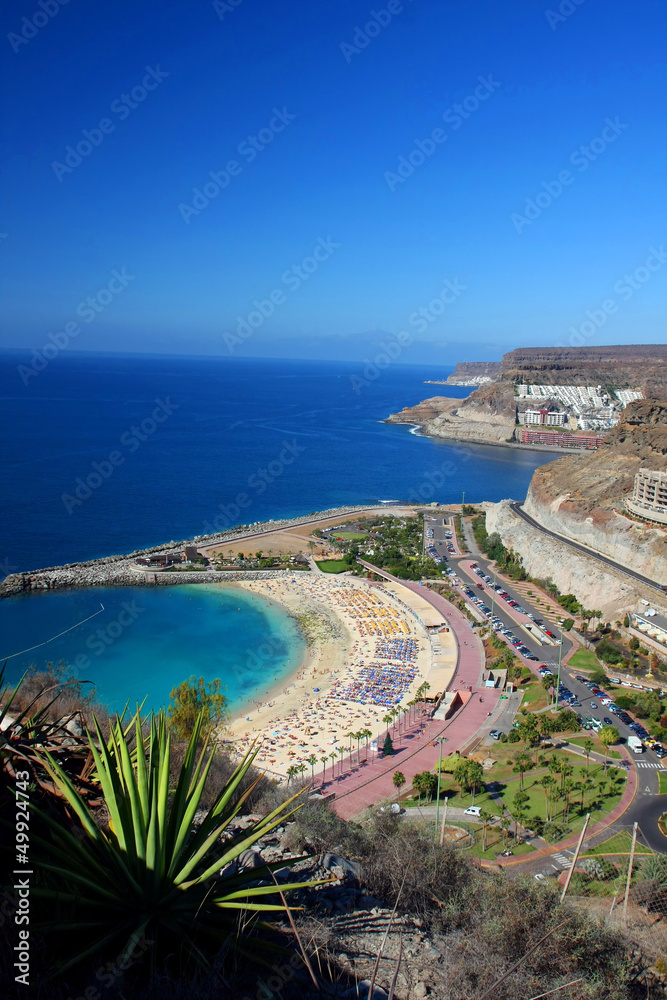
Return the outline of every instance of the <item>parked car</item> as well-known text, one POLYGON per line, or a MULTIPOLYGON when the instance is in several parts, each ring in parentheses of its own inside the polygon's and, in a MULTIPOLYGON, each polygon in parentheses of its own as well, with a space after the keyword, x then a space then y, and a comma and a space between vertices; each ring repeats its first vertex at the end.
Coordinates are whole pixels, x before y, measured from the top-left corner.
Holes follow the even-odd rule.
POLYGON ((467 815, 479 818, 481 814, 481 806, 470 806, 464 810, 464 814, 467 815))

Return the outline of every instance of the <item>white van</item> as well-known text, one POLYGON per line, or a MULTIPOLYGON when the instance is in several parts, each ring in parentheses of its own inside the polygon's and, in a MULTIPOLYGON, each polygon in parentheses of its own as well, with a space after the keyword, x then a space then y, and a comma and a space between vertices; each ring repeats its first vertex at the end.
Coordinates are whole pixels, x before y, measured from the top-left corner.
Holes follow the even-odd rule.
POLYGON ((465 809, 464 814, 467 815, 479 818, 481 814, 481 806, 472 806, 465 809))
POLYGON ((644 752, 644 747, 640 738, 634 735, 628 737, 627 742, 629 748, 632 752, 636 754, 644 752))

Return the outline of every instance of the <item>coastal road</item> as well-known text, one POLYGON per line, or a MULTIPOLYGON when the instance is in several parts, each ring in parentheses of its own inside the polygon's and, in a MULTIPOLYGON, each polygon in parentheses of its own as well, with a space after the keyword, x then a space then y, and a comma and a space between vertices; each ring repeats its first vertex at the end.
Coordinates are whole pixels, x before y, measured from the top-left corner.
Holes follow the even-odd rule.
MULTIPOLYGON (((562 642, 561 682, 576 698, 580 704, 571 707, 580 714, 602 721, 609 717, 625 743, 633 731, 601 703, 599 698, 593 698, 590 691, 565 662, 573 645, 566 633, 551 625, 551 629, 562 642)), ((503 600, 495 597, 492 603, 494 615, 507 623, 531 652, 539 658, 537 663, 531 662, 532 669, 544 662, 556 675, 558 667, 558 647, 540 645, 517 627, 521 621, 530 620, 524 615, 519 615, 503 600)), ((658 795, 658 771, 665 770, 660 760, 652 750, 632 758, 632 766, 640 777, 638 802, 644 794, 658 795)), ((470 556, 456 558, 449 553, 449 559, 455 562, 458 576, 476 595, 488 600, 488 595, 493 592, 492 585, 485 583, 486 591, 479 591, 477 586, 481 579, 469 569, 470 556)), ((527 597, 513 591, 510 581, 503 580, 502 588, 529 612, 538 618, 543 612, 536 606, 531 606, 527 597)), ((440 552, 440 546, 444 546, 445 527, 439 528, 433 523, 436 549, 440 552), (444 541, 439 542, 439 534, 444 541)), ((492 572, 489 561, 480 554, 475 560, 487 576, 492 572)), ((476 550, 475 540, 468 536, 467 540, 472 550, 476 550)), ((568 707, 563 700, 558 699, 562 707, 568 707)), ((621 686, 634 687, 627 682, 621 686)), ((500 725, 501 731, 509 731, 500 725)), ((633 685, 639 689, 643 685, 633 685)))
POLYGON ((659 583, 644 576, 583 545, 544 527, 523 511, 523 502, 513 502, 510 506, 514 513, 531 526, 544 534, 564 543, 578 551, 601 562, 643 584, 659 591, 664 594, 659 583))

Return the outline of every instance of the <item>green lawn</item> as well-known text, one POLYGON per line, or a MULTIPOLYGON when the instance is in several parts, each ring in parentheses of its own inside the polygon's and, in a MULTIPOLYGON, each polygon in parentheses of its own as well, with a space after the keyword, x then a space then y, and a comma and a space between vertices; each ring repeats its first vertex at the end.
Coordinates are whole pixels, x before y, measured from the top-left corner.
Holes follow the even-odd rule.
POLYGON ((520 842, 516 844, 508 832, 503 842, 502 829, 498 826, 487 825, 487 850, 482 852, 483 825, 470 825, 475 834, 475 845, 469 849, 471 857, 491 860, 495 859, 496 855, 508 846, 515 856, 531 853, 535 851, 533 845, 520 842))
MULTIPOLYGON (((497 815, 501 815, 502 801, 494 800, 489 792, 485 790, 476 793, 462 792, 450 776, 443 772, 441 779, 440 794, 442 808, 445 798, 448 798, 449 806, 464 809, 474 804, 482 807, 485 811, 497 815)), ((416 795, 405 802, 406 807, 415 806, 419 803, 416 795)), ((435 794, 430 803, 423 799, 423 805, 436 805, 436 799, 435 794)), ((505 786, 501 785, 497 791, 502 795, 505 786)))
POLYGON ((667 794, 667 775, 660 772, 658 776, 659 780, 659 794, 667 794))
MULTIPOLYGON (((624 831, 612 837, 606 841, 584 853, 582 853, 582 857, 617 854, 621 855, 630 853, 632 837, 630 833, 624 831)), ((635 853, 644 855, 651 854, 650 850, 642 845, 638 841, 636 846, 635 853)))
POLYGON ((322 572, 331 573, 341 573, 351 568, 342 560, 324 560, 322 561, 317 561, 316 565, 322 572))
MULTIPOLYGON (((573 736, 566 735, 562 737, 570 743, 583 747, 589 737, 583 736, 573 736)), ((590 739, 593 744, 593 751, 604 755, 605 749, 603 745, 591 730, 590 739)), ((607 752, 608 759, 622 759, 622 753, 610 747, 607 752)))
POLYGON ((547 702, 547 693, 540 681, 532 681, 525 684, 520 684, 518 690, 523 694, 522 707, 528 707, 531 711, 535 711, 540 708, 546 706, 547 702))
MULTIPOLYGON (((599 783, 605 780, 603 765, 590 763, 588 775, 595 783, 595 787, 585 793, 583 810, 581 806, 581 793, 572 792, 568 826, 575 834, 581 827, 586 813, 590 811, 592 824, 598 821, 618 804, 625 786, 625 775, 622 771, 624 781, 618 786, 619 790, 614 795, 610 795, 610 786, 608 780, 604 799, 599 794, 599 783)), ((530 798, 526 804, 528 820, 536 814, 545 820, 545 793, 543 787, 539 784, 540 776, 532 777, 529 771, 524 776, 524 790, 530 798)), ((512 813, 514 796, 520 789, 519 781, 510 783, 503 797, 507 809, 512 813)), ((555 822, 563 822, 564 800, 560 798, 551 809, 555 822)), ((572 775, 574 781, 582 781, 586 776, 586 763, 575 765, 572 775)))
POLYGON ((344 540, 361 540, 369 537, 368 532, 359 531, 359 532, 350 531, 336 532, 335 529, 331 532, 332 537, 336 538, 340 538, 344 540))
POLYGON ((568 666, 578 670, 585 670, 592 671, 599 668, 601 665, 594 652, 580 647, 568 662, 568 666))

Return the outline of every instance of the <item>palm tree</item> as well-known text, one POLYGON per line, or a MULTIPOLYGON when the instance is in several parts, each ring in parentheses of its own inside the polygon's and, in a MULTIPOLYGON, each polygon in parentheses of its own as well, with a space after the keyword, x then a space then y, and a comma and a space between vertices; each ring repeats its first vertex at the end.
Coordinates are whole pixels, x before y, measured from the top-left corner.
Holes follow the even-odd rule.
POLYGON ((517 825, 515 827, 515 838, 518 838, 518 829, 527 813, 526 804, 529 800, 529 796, 525 791, 520 791, 515 794, 513 803, 514 809, 513 817, 517 825))
POLYGON ((425 790, 424 773, 419 773, 414 776, 413 781, 413 788, 417 791, 418 795, 418 805, 421 805, 421 801, 422 795, 425 790))
POLYGON ((360 763, 360 745, 364 735, 364 731, 360 730, 354 734, 357 744, 357 763, 360 763))
POLYGON ((486 848, 487 822, 488 822, 489 814, 486 810, 482 809, 480 811, 480 818, 482 822, 483 826, 482 837, 482 851, 485 852, 486 848))
POLYGON ((317 762, 317 757, 315 754, 311 754, 308 759, 308 763, 310 764, 311 768, 311 785, 314 784, 314 767, 317 762))
MULTIPOLYGON (((566 777, 563 783, 563 791, 565 795, 565 806, 564 815, 565 823, 569 822, 570 798, 572 792, 575 788, 575 783, 571 777, 567 776, 566 777)), ((568 768, 568 769, 571 774, 572 769, 568 768)))
POLYGON ((308 766, 304 763, 302 763, 298 765, 297 770, 299 774, 303 774, 306 770, 308 766))
MULTIPOLYGON (((585 778, 583 783, 584 791, 590 793, 590 791, 596 787, 595 781, 590 777, 585 778)), ((582 807, 583 805, 583 794, 582 796, 582 807)), ((589 799, 589 805, 590 803, 590 797, 589 799)))
POLYGON ((514 766, 513 771, 520 774, 520 789, 523 790, 524 786, 524 772, 532 767, 532 762, 529 756, 526 753, 522 752, 516 755, 514 759, 514 766))
POLYGON ((344 746, 342 745, 337 748, 337 752, 340 758, 339 777, 342 776, 343 770, 343 759, 346 751, 344 746))
POLYGON ((325 754, 324 756, 320 757, 320 760, 323 765, 322 778, 322 784, 324 784, 325 780, 326 770, 326 766, 328 758, 325 754))
POLYGON ((549 804, 549 790, 555 785, 555 779, 549 775, 544 775, 539 782, 543 788, 545 793, 545 817, 548 823, 550 819, 549 804))
POLYGON ((392 717, 390 713, 388 712, 383 718, 382 720, 385 724, 387 727, 387 734, 389 731, 389 727, 392 722, 392 717))
POLYGON ((594 747, 593 741, 589 738, 587 738, 583 745, 586 757, 586 772, 588 775, 589 765, 589 760, 590 754, 594 747))
POLYGON ((511 817, 503 815, 500 822, 501 823, 503 842, 503 846, 506 846, 507 838, 507 832, 511 824, 511 817))
POLYGON ((335 763, 337 758, 337 754, 335 750, 329 754, 329 758, 332 762, 332 780, 335 780, 335 763))
POLYGON ((515 805, 514 809, 513 818, 515 822, 515 839, 519 840, 519 830, 523 828, 523 823, 527 815, 527 810, 526 806, 522 804, 523 805, 515 805))
POLYGON ((392 779, 392 783, 396 789, 397 795, 397 803, 399 803, 400 797, 400 788, 404 785, 406 780, 404 774, 398 770, 393 773, 392 779))
POLYGON ((565 787, 565 783, 568 778, 570 778, 573 772, 573 766, 568 764, 563 764, 561 768, 561 792, 563 792, 565 787))
POLYGON ((362 731, 362 736, 366 742, 366 751, 365 760, 368 760, 369 744, 370 739, 372 736, 372 730, 367 728, 362 731))
POLYGON ((288 768, 286 773, 288 778, 288 787, 291 780, 296 777, 297 772, 297 768, 293 765, 288 768))

